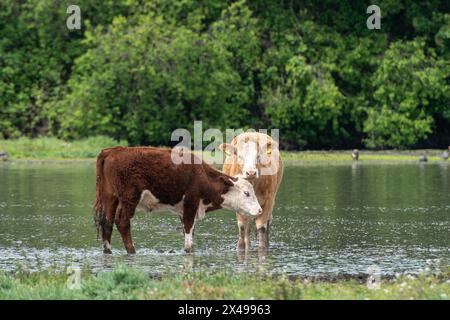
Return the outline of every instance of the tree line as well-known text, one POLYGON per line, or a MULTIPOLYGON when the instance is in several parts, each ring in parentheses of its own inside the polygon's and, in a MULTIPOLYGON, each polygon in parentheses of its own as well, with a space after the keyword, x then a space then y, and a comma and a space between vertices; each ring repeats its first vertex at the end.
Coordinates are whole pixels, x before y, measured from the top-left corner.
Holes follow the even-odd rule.
POLYGON ((69 30, 66 25, 68 1, 59 0, 1 0, 0 5, 0 138, 54 136, 70 140, 99 135, 128 140, 131 145, 170 145, 171 132, 177 128, 192 128, 194 120, 203 120, 203 128, 279 128, 282 147, 286 149, 393 148, 441 147, 450 145, 450 14, 448 1, 378 0, 377 4, 381 9, 381 30, 371 30, 366 27, 368 1, 335 0, 254 0, 250 1, 190 0, 115 1, 81 0, 76 3, 81 9, 81 30, 69 30))

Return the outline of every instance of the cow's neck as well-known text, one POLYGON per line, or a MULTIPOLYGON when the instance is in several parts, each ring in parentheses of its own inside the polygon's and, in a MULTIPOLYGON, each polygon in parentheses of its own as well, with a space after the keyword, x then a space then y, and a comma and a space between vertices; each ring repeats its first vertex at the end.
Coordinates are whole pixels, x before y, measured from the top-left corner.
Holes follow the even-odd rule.
POLYGON ((215 207, 220 207, 220 205, 223 201, 222 194, 224 190, 224 186, 219 181, 222 172, 217 171, 215 172, 211 171, 208 173, 207 171, 207 182, 201 186, 202 196, 206 204, 210 203, 215 207))

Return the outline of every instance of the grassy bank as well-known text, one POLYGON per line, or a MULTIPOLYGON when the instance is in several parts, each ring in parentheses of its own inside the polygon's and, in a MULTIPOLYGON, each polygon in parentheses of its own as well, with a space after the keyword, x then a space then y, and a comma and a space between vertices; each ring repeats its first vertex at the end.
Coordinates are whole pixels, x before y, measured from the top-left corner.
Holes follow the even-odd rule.
POLYGON ((292 280, 282 277, 271 277, 254 274, 232 274, 222 273, 209 275, 200 273, 190 274, 163 275, 155 278, 137 269, 118 265, 112 272, 105 272, 95 275, 85 272, 81 273, 81 285, 79 289, 67 289, 67 275, 63 273, 55 273, 41 272, 35 273, 19 272, 9 275, 0 272, 0 299, 450 299, 450 273, 439 275, 441 276, 424 275, 416 277, 403 276, 390 280, 383 280, 377 290, 369 289, 365 283, 354 280, 347 280, 335 282, 314 281, 302 279, 292 280))
POLYGON ((0 140, 0 151, 7 151, 9 160, 75 160, 94 159, 102 148, 117 145, 127 145, 126 141, 117 142, 111 138, 99 136, 71 142, 67 142, 56 138, 39 138, 35 139, 23 138, 12 140, 0 140))
MULTIPOLYGON (((439 162, 443 161, 440 156, 442 154, 442 150, 426 149, 428 150, 400 150, 378 151, 372 151, 364 150, 360 151, 359 162, 418 162, 420 156, 426 154, 429 162, 439 162)), ((351 151, 315 151, 293 152, 281 152, 282 159, 289 162, 352 162, 351 151)))
MULTIPOLYGON (((122 141, 118 142, 110 138, 104 137, 94 137, 86 139, 72 142, 68 142, 54 138, 40 138, 34 139, 22 138, 14 140, 0 140, 0 151, 7 151, 9 160, 90 160, 94 159, 100 150, 107 147, 119 145, 127 145, 127 141, 122 141)), ((420 155, 427 154, 429 162, 444 161, 439 157, 443 150, 417 150, 401 151, 397 150, 387 151, 368 151, 364 150, 360 152, 360 162, 384 161, 387 162, 417 162, 420 155)), ((352 162, 351 155, 351 151, 313 151, 291 152, 282 151, 282 158, 288 162, 320 163, 333 162, 352 162)), ((210 155, 205 155, 207 161, 210 155)))

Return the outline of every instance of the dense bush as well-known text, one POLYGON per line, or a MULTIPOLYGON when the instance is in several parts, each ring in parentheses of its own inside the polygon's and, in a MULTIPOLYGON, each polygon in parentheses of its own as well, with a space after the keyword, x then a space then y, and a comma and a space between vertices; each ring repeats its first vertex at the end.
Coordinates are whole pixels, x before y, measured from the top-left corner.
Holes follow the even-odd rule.
POLYGON ((283 148, 344 148, 365 146, 371 148, 441 147, 450 143, 450 18, 448 1, 379 0, 381 11, 381 30, 369 30, 366 26, 368 1, 289 1, 260 0, 227 2, 218 0, 148 1, 129 0, 125 1, 78 0, 82 15, 82 30, 69 31, 66 27, 66 1, 47 0, 5 1, 0 2, 0 138, 49 135, 70 139, 84 138, 95 135, 107 135, 117 140, 126 139, 131 144, 169 145, 171 132, 176 128, 192 128, 193 120, 203 120, 205 128, 279 128, 283 148))

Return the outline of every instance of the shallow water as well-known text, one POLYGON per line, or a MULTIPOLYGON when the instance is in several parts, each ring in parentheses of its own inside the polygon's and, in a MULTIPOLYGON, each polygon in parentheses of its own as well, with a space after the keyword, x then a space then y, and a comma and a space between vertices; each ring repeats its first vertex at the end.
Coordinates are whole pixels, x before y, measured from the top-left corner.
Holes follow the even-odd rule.
POLYGON ((137 251, 136 255, 126 255, 117 230, 113 234, 113 255, 103 255, 101 242, 96 240, 96 233, 92 220, 92 206, 95 184, 93 163, 49 164, 0 164, 0 269, 12 270, 23 264, 33 270, 45 268, 62 268, 69 265, 87 266, 97 271, 111 269, 117 262, 137 266, 153 273, 182 270, 203 270, 264 271, 277 274, 282 273, 294 275, 357 274, 366 272, 373 265, 385 276, 403 272, 416 273, 426 268, 449 267, 450 249, 450 162, 431 164, 354 164, 299 166, 286 166, 283 180, 277 199, 271 231, 270 252, 265 256, 258 255, 255 231, 251 232, 253 249, 245 257, 236 253, 237 230, 234 213, 223 210, 210 213, 197 224, 194 238, 195 255, 184 255, 182 229, 179 219, 175 214, 163 212, 151 214, 137 213, 132 223, 132 232, 137 251))

